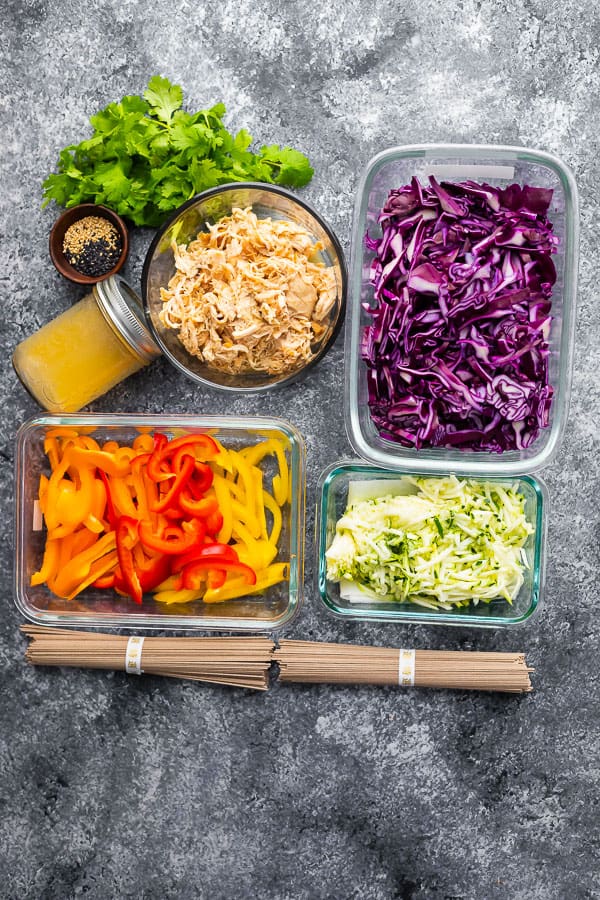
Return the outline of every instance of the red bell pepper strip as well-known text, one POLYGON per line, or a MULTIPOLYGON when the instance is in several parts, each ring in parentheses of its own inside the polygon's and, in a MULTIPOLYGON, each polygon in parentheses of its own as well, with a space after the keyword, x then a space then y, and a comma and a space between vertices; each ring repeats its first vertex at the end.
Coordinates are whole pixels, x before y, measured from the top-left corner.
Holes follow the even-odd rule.
POLYGON ((151 522, 143 521, 139 524, 139 538, 143 545, 148 548, 164 554, 173 555, 185 553, 203 542, 205 529, 201 521, 196 519, 184 523, 181 527, 172 525, 164 528, 157 534, 154 530, 151 522))
POLYGON ((134 602, 142 604, 143 590, 135 567, 132 549, 138 539, 138 523, 135 519, 122 515, 117 522, 116 535, 117 552, 121 571, 123 586, 123 592, 129 595, 134 602))
POLYGON ((167 452, 170 456, 176 451, 183 447, 190 447, 195 446, 197 451, 195 455, 196 459, 199 458, 198 453, 206 459, 213 459, 219 454, 219 449, 216 443, 210 436, 203 434, 192 434, 171 440, 168 445, 167 452))
POLYGON ((149 458, 146 470, 149 477, 155 482, 160 482, 173 477, 173 473, 167 467, 166 471, 161 465, 163 461, 164 451, 168 444, 167 437, 161 433, 154 433, 154 448, 149 458))
POLYGON ((203 494, 211 487, 213 480, 213 471, 207 463, 197 460, 194 454, 194 448, 182 447, 174 453, 172 459, 173 468, 176 473, 180 471, 186 458, 191 458, 194 462, 194 470, 193 477, 190 481, 190 485, 194 486, 194 495, 198 496, 197 492, 203 494))
POLYGON ((109 589, 115 587, 115 573, 113 572, 102 576, 93 583, 93 587, 100 589, 109 589))
POLYGON ((210 536, 216 536, 220 531, 223 525, 223 516, 218 510, 207 517, 204 521, 205 522, 206 534, 210 536))
POLYGON ((184 568, 188 564, 202 559, 211 561, 214 566, 221 562, 238 562, 239 558, 234 548, 229 545, 217 543, 203 545, 192 549, 187 552, 176 557, 173 562, 172 568, 173 572, 177 572, 184 568))
POLYGON ((161 512, 174 506, 176 503, 181 492, 186 485, 194 469, 194 460, 190 457, 186 457, 169 490, 159 501, 151 506, 152 511, 157 512, 161 512))
POLYGON ((218 500, 214 497, 204 497, 200 499, 193 499, 188 488, 185 488, 181 493, 179 499, 179 507, 183 512, 200 518, 205 519, 219 511, 218 500))

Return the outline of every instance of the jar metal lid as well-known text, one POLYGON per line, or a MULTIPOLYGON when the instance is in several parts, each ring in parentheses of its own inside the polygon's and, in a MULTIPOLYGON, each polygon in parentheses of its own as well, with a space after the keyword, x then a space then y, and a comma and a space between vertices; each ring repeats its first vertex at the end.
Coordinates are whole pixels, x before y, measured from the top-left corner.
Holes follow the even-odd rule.
POLYGON ((152 336, 147 326, 141 300, 125 279, 117 274, 94 285, 93 292, 100 309, 109 323, 139 356, 149 362, 161 355, 161 351, 152 336))

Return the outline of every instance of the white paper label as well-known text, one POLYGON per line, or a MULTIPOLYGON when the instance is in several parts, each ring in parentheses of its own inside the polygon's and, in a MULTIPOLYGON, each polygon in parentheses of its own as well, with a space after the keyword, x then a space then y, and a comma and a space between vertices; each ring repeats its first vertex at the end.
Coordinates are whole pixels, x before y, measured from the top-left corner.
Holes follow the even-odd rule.
POLYGON ((400 649, 399 651, 399 678, 398 682, 400 686, 413 686, 415 679, 415 649, 400 649))
POLYGON ((137 636, 133 636, 129 638, 126 650, 126 672, 129 674, 135 674, 139 675, 143 674, 143 670, 141 666, 144 637, 137 636))

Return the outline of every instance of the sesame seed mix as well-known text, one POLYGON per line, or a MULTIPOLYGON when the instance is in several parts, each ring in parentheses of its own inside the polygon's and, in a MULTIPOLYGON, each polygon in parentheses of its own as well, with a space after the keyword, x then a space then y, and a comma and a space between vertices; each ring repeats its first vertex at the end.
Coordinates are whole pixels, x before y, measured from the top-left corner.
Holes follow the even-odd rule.
POLYGON ((87 216, 72 224, 67 230, 63 240, 63 251, 68 262, 80 273, 92 277, 102 276, 114 268, 118 261, 122 250, 122 241, 119 233, 113 224, 108 220, 99 216, 87 216))

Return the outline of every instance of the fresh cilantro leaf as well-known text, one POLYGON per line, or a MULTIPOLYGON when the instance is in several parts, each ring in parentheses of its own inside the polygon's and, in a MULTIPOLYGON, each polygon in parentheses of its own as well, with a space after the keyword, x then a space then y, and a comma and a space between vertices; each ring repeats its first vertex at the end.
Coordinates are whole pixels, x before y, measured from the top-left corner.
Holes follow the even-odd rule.
POLYGON ((53 200, 60 205, 70 207, 86 201, 105 203, 137 225, 157 226, 176 208, 195 193, 225 182, 252 180, 301 187, 311 179, 312 169, 305 155, 287 147, 263 146, 258 154, 251 152, 252 136, 243 128, 233 136, 224 125, 222 119, 226 111, 224 104, 218 103, 211 108, 190 114, 182 109, 183 95, 180 87, 159 76, 151 79, 143 97, 127 95, 118 103, 111 103, 90 118, 94 134, 79 144, 66 147, 60 154, 56 172, 43 182, 44 205, 53 200))
POLYGON ((168 79, 158 76, 154 76, 150 81, 148 87, 144 92, 144 97, 150 106, 152 114, 163 121, 168 123, 171 119, 174 112, 182 107, 183 99, 183 92, 180 86, 171 84, 168 79))
POLYGON ((260 158, 271 166, 275 183, 295 187, 302 187, 310 181, 314 173, 306 156, 300 152, 288 147, 281 148, 277 145, 261 146, 260 158))

